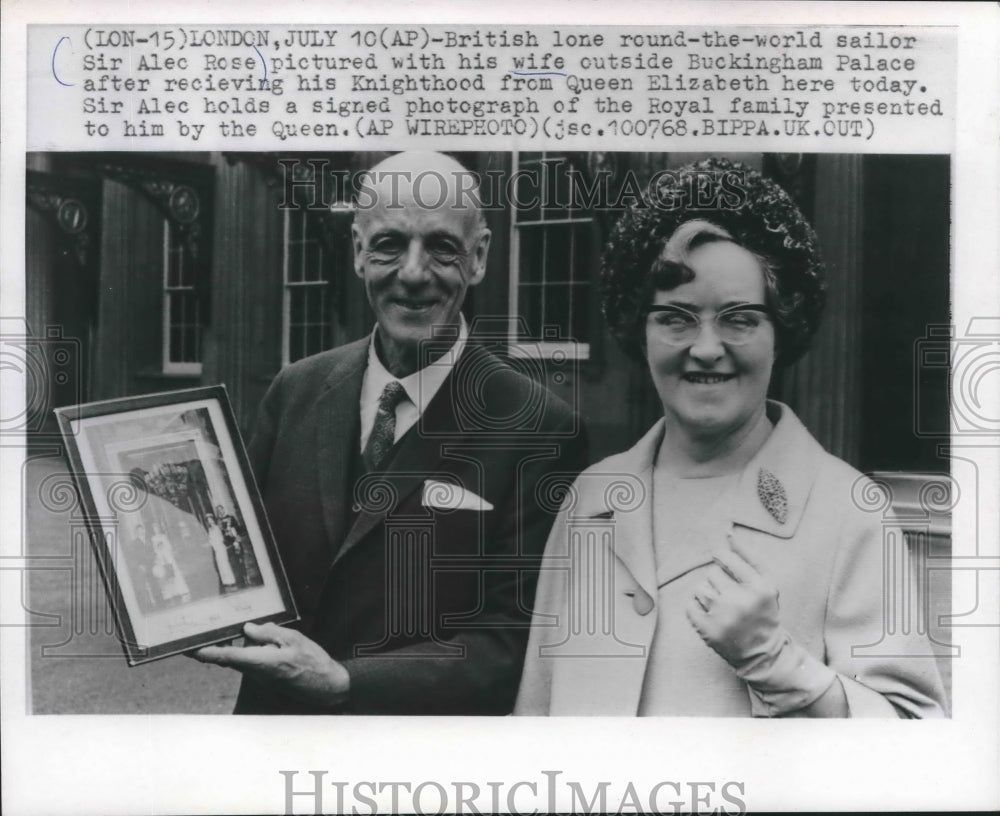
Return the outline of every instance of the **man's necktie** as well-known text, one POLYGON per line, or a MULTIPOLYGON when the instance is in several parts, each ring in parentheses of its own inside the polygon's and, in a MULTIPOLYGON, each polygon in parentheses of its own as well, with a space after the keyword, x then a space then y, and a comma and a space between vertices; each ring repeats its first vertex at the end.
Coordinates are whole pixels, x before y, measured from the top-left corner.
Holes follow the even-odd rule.
POLYGON ((407 396, 406 391, 399 382, 393 381, 386 385, 380 397, 374 425, 362 455, 365 467, 370 472, 379 470, 388 462, 394 443, 396 422, 395 409, 407 396))

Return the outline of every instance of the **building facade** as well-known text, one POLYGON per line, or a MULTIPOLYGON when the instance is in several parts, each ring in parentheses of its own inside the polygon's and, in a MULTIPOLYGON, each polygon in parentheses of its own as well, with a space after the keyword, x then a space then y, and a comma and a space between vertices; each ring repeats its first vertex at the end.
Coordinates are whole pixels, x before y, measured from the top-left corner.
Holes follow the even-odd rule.
MULTIPOLYGON (((26 226, 26 318, 31 335, 72 341, 77 360, 68 374, 47 368, 36 385, 40 427, 52 431, 47 412, 58 405, 225 382, 243 432, 251 433, 257 404, 275 372, 297 358, 356 339, 369 331, 374 320, 354 273, 350 235, 350 180, 385 154, 346 152, 301 154, 221 153, 40 153, 28 155, 26 226)), ((949 161, 947 156, 778 155, 730 155, 772 176, 794 196, 819 233, 830 280, 827 311, 812 351, 772 384, 772 395, 789 403, 825 447, 865 471, 947 472, 936 448, 948 438, 947 358, 917 359, 949 323, 949 161), (943 437, 921 431, 944 428, 943 437)), ((621 355, 603 325, 596 282, 600 253, 617 214, 612 204, 629 204, 629 184, 643 185, 655 171, 677 167, 701 157, 693 154, 636 153, 463 153, 455 157, 481 174, 492 241, 486 280, 470 292, 465 313, 478 330, 578 408, 591 431, 595 459, 630 445, 656 419, 659 410, 647 373, 621 355), (566 195, 570 185, 581 182, 590 192, 603 179, 603 201, 566 195), (519 191, 518 172, 542 181, 536 197, 519 191)))

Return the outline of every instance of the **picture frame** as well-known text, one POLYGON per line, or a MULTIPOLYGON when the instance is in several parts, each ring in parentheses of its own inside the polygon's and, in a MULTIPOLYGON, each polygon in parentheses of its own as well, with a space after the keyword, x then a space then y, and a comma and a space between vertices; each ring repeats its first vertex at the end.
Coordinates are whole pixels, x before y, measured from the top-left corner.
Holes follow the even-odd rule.
POLYGON ((127 662, 131 667, 241 636, 246 622, 288 624, 299 617, 224 385, 217 385, 80 404, 55 410, 70 469, 127 662))

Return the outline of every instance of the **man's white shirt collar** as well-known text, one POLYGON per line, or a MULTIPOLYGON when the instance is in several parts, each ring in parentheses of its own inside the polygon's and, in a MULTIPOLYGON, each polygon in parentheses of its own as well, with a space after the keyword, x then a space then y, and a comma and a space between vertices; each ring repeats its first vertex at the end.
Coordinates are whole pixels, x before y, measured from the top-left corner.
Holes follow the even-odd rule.
POLYGON ((441 387, 463 351, 468 339, 468 329, 463 316, 460 323, 459 336, 451 348, 435 362, 401 379, 394 377, 384 366, 378 356, 375 346, 377 328, 372 332, 368 352, 368 361, 363 380, 360 399, 361 437, 360 444, 363 451, 373 429, 380 396, 389 382, 400 382, 408 397, 397 406, 396 415, 395 441, 399 440, 419 419, 441 387))

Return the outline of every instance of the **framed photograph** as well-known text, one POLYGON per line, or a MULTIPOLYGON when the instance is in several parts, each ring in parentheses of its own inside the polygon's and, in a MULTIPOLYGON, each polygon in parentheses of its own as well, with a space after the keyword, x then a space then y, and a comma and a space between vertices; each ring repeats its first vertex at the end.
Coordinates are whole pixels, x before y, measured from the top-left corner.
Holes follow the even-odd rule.
POLYGON ((70 406, 55 411, 97 559, 129 666, 133 666, 239 636, 245 622, 284 624, 298 619, 296 609, 224 386, 213 386, 70 406))

